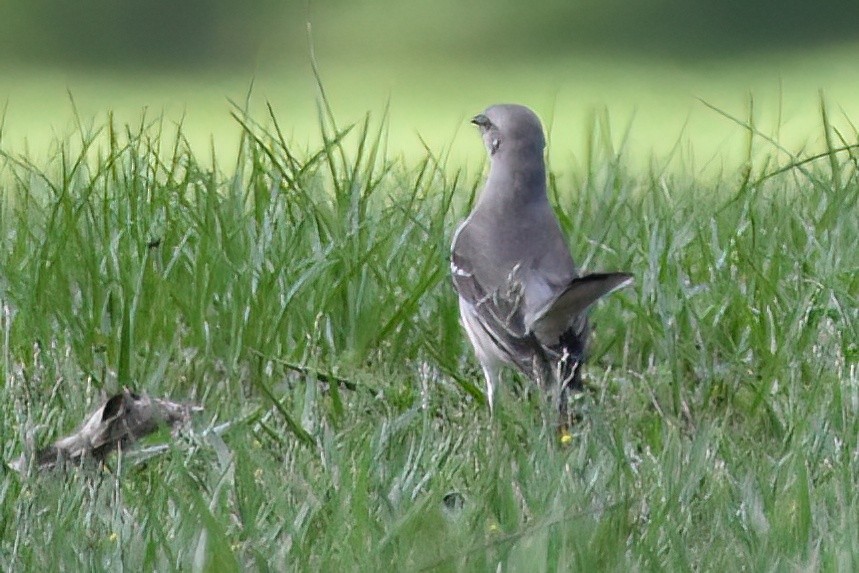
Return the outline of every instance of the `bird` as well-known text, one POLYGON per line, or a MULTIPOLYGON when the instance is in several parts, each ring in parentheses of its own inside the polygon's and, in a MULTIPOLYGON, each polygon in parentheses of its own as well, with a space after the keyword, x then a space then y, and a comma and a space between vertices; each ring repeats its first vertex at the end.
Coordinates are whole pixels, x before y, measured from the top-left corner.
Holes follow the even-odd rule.
POLYGON ((530 108, 516 104, 498 104, 473 117, 470 121, 479 129, 488 154, 490 166, 486 182, 470 214, 459 225, 453 235, 450 258, 452 281, 459 300, 460 319, 485 376, 487 401, 492 415, 495 395, 503 367, 512 367, 532 380, 556 400, 562 424, 568 424, 569 392, 582 389, 581 369, 585 359, 589 329, 587 313, 590 306, 606 295, 633 283, 633 275, 623 272, 580 274, 547 196, 544 154, 546 143, 540 119, 530 108))

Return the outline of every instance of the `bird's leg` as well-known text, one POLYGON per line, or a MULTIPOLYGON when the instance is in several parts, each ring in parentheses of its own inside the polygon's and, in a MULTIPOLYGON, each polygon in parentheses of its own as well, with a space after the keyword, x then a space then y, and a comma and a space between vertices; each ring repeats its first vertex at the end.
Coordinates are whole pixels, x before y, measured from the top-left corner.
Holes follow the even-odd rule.
POLYGON ((546 405, 547 409, 544 421, 554 420, 557 424, 558 436, 565 445, 570 436, 567 418, 567 394, 566 390, 567 382, 565 378, 566 364, 564 358, 557 362, 550 360, 543 352, 535 353, 532 364, 533 378, 548 399, 546 405), (555 413, 560 413, 559 418, 555 418, 555 413))
MULTIPOLYGON (((569 408, 571 394, 580 392, 582 388, 581 375, 581 362, 577 361, 565 366, 562 361, 558 366, 558 396, 559 428, 561 433, 569 433, 569 429, 581 419, 577 412, 570 413, 569 408), (569 373, 564 377, 562 373, 565 369, 569 373)), ((569 355, 565 359, 570 360, 569 355)))
POLYGON ((581 362, 574 359, 566 348, 562 354, 559 360, 551 365, 550 372, 554 383, 551 390, 552 402, 558 415, 557 422, 557 435, 562 445, 568 445, 572 439, 571 429, 579 417, 570 413, 570 397, 571 391, 575 392, 581 388, 580 371, 581 362))
POLYGON ((499 374, 498 369, 493 369, 483 364, 482 366, 486 380, 486 393, 487 401, 490 411, 490 417, 493 417, 494 411, 494 398, 495 388, 498 382, 499 374))

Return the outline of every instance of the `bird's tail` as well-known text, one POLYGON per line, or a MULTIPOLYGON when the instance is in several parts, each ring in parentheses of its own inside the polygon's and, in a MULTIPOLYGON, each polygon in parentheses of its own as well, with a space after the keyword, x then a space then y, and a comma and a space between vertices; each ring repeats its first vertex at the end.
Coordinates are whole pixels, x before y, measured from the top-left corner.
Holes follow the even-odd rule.
POLYGON ((536 314, 530 326, 530 330, 542 341, 556 341, 569 327, 571 319, 582 314, 593 304, 601 298, 621 288, 631 285, 633 281, 633 275, 626 273, 615 272, 613 273, 595 273, 574 279, 560 294, 536 314))

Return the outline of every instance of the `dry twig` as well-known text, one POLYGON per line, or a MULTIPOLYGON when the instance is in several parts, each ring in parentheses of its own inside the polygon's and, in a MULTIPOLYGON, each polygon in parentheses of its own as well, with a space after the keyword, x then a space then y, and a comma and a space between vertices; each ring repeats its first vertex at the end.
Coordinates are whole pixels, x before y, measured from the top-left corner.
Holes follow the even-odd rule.
MULTIPOLYGON (((112 452, 129 447, 138 440, 156 431, 160 427, 167 425, 175 432, 189 421, 192 412, 202 411, 200 407, 134 393, 127 388, 113 396, 91 413, 78 431, 57 441, 53 444, 36 452, 35 459, 35 469, 42 470, 53 468, 66 460, 77 463, 87 459, 102 462, 112 452)), ((9 466, 22 473, 27 469, 27 459, 23 455, 9 466)))

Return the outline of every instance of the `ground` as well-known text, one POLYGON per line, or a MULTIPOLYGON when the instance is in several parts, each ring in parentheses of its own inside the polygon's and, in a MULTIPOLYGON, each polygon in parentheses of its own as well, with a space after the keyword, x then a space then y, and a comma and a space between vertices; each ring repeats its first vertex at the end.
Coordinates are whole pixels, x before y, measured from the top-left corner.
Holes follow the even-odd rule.
POLYGON ((576 163, 552 163, 551 196, 576 259, 587 269, 624 269, 635 273, 636 286, 600 303, 593 313, 594 335, 581 408, 584 415, 569 444, 559 444, 540 397, 510 376, 491 419, 483 399, 480 373, 460 328, 446 261, 450 235, 479 190, 480 176, 434 156, 404 158, 385 151, 386 137, 378 120, 356 125, 342 139, 328 118, 316 127, 327 144, 306 149, 281 134, 289 122, 236 111, 240 153, 199 154, 183 143, 160 146, 158 126, 105 124, 75 132, 38 163, 19 152, 3 154, 0 269, 4 378, 0 393, 0 446, 5 461, 70 432, 106 393, 124 386, 204 406, 177 442, 164 433, 151 442, 172 444, 146 460, 131 452, 109 459, 108 466, 29 476, 5 470, 0 479, 0 567, 5 570, 78 569, 472 570, 715 569, 856 569, 859 462, 857 343, 857 161, 855 132, 837 132, 818 114, 829 153, 811 162, 784 154, 760 137, 747 136, 745 164, 705 178, 692 171, 630 166, 603 124, 589 131, 589 153, 576 163))

